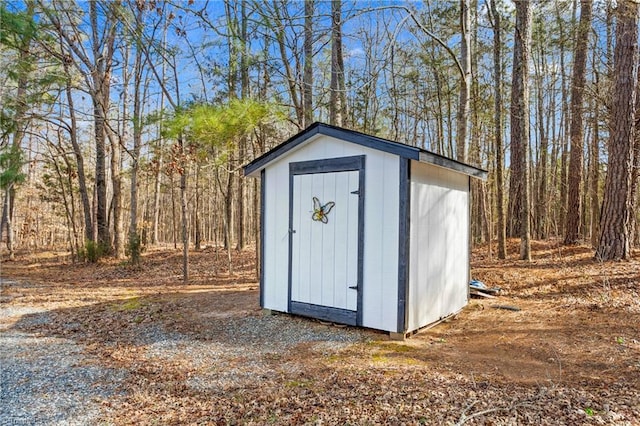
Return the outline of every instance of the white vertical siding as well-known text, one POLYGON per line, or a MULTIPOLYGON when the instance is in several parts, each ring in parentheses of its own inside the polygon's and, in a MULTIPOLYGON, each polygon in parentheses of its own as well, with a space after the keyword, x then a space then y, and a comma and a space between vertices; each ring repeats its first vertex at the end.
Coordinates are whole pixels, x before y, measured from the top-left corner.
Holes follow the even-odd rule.
POLYGON ((364 290, 363 297, 363 326, 389 331, 397 331, 398 273, 399 205, 399 160, 398 156, 382 153, 375 156, 368 156, 366 165, 365 226, 364 290))
POLYGON ((459 310, 467 304, 467 297, 469 254, 469 177, 440 167, 411 161, 411 175, 410 192, 411 200, 409 292, 408 296, 409 310, 408 330, 414 330, 436 321, 459 310))
POLYGON ((396 331, 397 321, 398 245, 399 156, 322 135, 308 141, 271 164, 266 169, 265 231, 264 254, 264 308, 287 312, 288 273, 289 169, 289 163, 293 162, 361 155, 366 155, 365 166, 364 258, 363 267, 363 326, 388 331, 396 331))
POLYGON ((288 254, 289 180, 288 168, 273 167, 266 169, 265 174, 264 224, 263 283, 263 307, 279 311, 286 312, 288 308, 288 254))

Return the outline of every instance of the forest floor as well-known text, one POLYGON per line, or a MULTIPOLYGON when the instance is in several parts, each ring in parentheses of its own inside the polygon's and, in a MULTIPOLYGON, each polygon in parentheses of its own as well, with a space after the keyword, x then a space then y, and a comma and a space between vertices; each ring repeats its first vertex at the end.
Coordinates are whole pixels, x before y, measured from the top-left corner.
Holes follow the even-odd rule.
MULTIPOLYGON (((517 241, 510 241, 508 260, 489 259, 486 246, 475 249, 472 258, 472 276, 504 291, 498 299, 473 299, 459 315, 401 342, 389 340, 385 333, 333 325, 286 315, 265 315, 259 307, 253 250, 233 254, 234 274, 227 274, 225 253, 211 249, 191 253, 191 285, 182 285, 180 251, 156 249, 145 253, 140 268, 113 261, 78 265, 70 264, 62 253, 20 254, 15 261, 2 260, 3 285, 0 301, 0 336, 8 333, 73 343, 85 357, 70 364, 69 369, 94 365, 112 372, 83 378, 94 381, 81 392, 110 388, 110 392, 94 392, 89 401, 99 409, 92 423, 115 424, 635 424, 640 424, 640 252, 630 261, 603 264, 594 260, 592 250, 586 246, 565 247, 553 242, 533 242, 533 262, 517 261, 517 241), (516 310, 500 309, 499 305, 520 308, 516 310)), ((11 384, 17 389, 33 376, 11 384)), ((4 371, 2 378, 9 382, 12 372, 4 371)), ((14 401, 5 393, 3 404, 14 401)), ((22 415, 29 417, 27 406, 22 415)))

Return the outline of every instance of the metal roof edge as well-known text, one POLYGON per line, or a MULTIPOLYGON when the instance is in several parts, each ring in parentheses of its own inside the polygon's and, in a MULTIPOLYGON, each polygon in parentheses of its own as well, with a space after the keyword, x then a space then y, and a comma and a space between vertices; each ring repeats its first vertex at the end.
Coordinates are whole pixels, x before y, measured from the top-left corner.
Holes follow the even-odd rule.
POLYGON ((253 176, 273 161, 316 135, 321 134, 381 151, 397 155, 401 157, 450 169, 483 180, 487 179, 487 171, 475 167, 420 148, 378 137, 320 122, 315 122, 304 130, 243 166, 244 176, 253 176))
POLYGON ((481 180, 486 181, 489 173, 487 171, 450 158, 422 149, 421 148, 419 161, 423 163, 431 164, 453 170, 481 180))

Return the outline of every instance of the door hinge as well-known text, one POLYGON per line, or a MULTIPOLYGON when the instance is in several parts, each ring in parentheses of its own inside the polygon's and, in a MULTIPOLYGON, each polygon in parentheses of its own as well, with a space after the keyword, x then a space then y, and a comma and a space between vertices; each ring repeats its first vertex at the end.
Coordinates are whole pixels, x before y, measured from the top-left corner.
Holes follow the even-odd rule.
POLYGON ((354 190, 356 191, 351 191, 351 194, 358 195, 360 194, 360 191, 358 190, 354 190))
POLYGON ((358 290, 359 286, 358 288, 358 285, 354 285, 356 286, 350 286, 347 288, 351 289, 358 290))
POLYGON ((292 234, 296 233, 297 232, 293 229, 289 229, 289 233, 292 234))

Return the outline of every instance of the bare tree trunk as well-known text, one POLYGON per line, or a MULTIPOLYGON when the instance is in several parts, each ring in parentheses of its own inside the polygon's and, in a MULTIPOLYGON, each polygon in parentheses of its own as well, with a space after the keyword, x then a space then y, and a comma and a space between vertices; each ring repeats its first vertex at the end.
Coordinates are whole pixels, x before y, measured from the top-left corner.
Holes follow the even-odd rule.
POLYGON ((160 212, 161 180, 162 174, 161 170, 163 166, 162 162, 161 143, 159 139, 158 144, 157 162, 154 166, 154 178, 153 221, 152 240, 152 244, 157 245, 159 242, 159 226, 160 212))
POLYGON ((96 114, 95 122, 96 144, 96 158, 95 156, 96 165, 95 178, 97 203, 96 208, 96 221, 98 238, 98 242, 106 247, 110 246, 111 240, 108 224, 107 201, 106 172, 106 153, 104 129, 104 124, 103 119, 98 117, 98 108, 97 101, 94 105, 94 110, 96 114))
POLYGON ((177 249, 177 243, 178 237, 176 211, 175 191, 173 175, 171 175, 171 193, 172 215, 172 233, 174 249, 177 249))
POLYGON ((613 59, 614 33, 614 19, 615 9, 613 4, 615 0, 606 0, 606 15, 605 19, 606 33, 606 63, 608 66, 609 71, 608 73, 609 77, 613 71, 614 62, 613 59))
POLYGON ((304 113, 302 103, 298 91, 299 84, 293 69, 292 69, 285 41, 286 30, 284 20, 280 13, 281 6, 274 0, 272 5, 275 23, 275 36, 285 73, 286 81, 289 92, 290 98, 296 114, 296 125, 300 128, 304 128, 304 113))
POLYGON ((181 205, 182 227, 183 262, 183 281, 186 285, 189 280, 189 256, 188 252, 189 248, 189 233, 188 218, 189 216, 188 211, 187 190, 188 166, 186 162, 185 162, 183 171, 180 177, 181 205))
POLYGON ((3 207, 2 220, 2 228, 6 228, 7 236, 7 247, 9 254, 9 259, 15 259, 14 246, 14 234, 12 220, 13 202, 13 198, 11 193, 13 189, 13 183, 10 183, 5 190, 3 207))
MULTIPOLYGON (((72 258, 74 264, 77 258, 78 248, 78 233, 75 221, 75 214, 72 175, 71 173, 66 173, 66 185, 65 183, 65 179, 56 158, 52 158, 52 163, 58 180, 65 212, 65 216, 67 223, 69 244, 72 258)), ((63 160, 68 170, 71 170, 71 166, 61 145, 55 146, 50 140, 49 144, 50 150, 52 146, 63 160)))
MULTIPOLYGON (((569 145, 569 107, 566 78, 566 72, 561 72, 561 116, 559 134, 562 142, 561 145, 560 179, 558 185, 558 190, 560 194, 560 199, 559 220, 560 228, 556 231, 564 236, 564 228, 566 220, 567 197, 567 183, 568 167, 569 145)), ((558 5, 556 2, 556 18, 560 35, 559 53, 560 59, 560 69, 566 70, 565 55, 565 41, 567 37, 564 32, 564 26, 558 5)))
POLYGON ((201 221, 200 215, 201 197, 201 167, 199 163, 196 164, 195 187, 195 197, 194 220, 194 227, 195 225, 194 234, 194 244, 196 250, 201 250, 202 246, 201 221))
POLYGON ((631 246, 634 247, 640 245, 640 230, 638 224, 639 217, 637 211, 637 207, 640 202, 640 193, 638 189, 640 186, 640 67, 637 71, 636 100, 635 123, 635 133, 633 151, 632 173, 631 184, 631 198, 630 239, 631 246))
POLYGON ((93 0, 89 4, 90 17, 92 34, 92 47, 94 62, 92 66, 91 76, 93 84, 92 95, 94 114, 94 126, 96 149, 96 166, 95 176, 97 195, 97 221, 98 243, 106 249, 111 248, 111 237, 108 223, 107 198, 106 165, 107 116, 109 107, 109 98, 115 39, 115 24, 111 22, 105 22, 108 28, 104 39, 100 37, 99 20, 97 8, 97 2, 93 0))
POLYGON ((109 130, 109 137, 111 145, 111 176, 113 196, 112 200, 113 220, 113 242, 114 254, 117 259, 123 259, 125 254, 124 239, 123 215, 122 196, 122 177, 121 173, 122 165, 122 153, 121 146, 119 142, 119 136, 109 130))
MULTIPOLYGON (((249 92, 249 68, 247 38, 248 37, 247 30, 246 0, 242 0, 241 7, 241 15, 240 60, 241 65, 240 69, 241 99, 248 99, 250 95, 249 92)), ((236 249, 239 251, 244 249, 246 245, 245 236, 245 195, 246 191, 245 184, 245 179, 239 175, 237 177, 238 182, 237 205, 237 233, 236 249)), ((248 140, 248 136, 244 135, 240 138, 238 145, 238 161, 240 165, 245 162, 248 140)))
POLYGON ((216 172, 216 179, 218 183, 220 189, 222 193, 225 204, 225 214, 223 217, 224 247, 227 253, 228 267, 229 276, 233 272, 232 268, 231 251, 231 242, 232 238, 231 233, 232 225, 227 221, 233 216, 229 213, 231 210, 231 204, 229 201, 229 194, 233 188, 230 185, 230 174, 227 183, 227 193, 225 194, 223 190, 223 186, 220 178, 219 173, 216 172))
MULTIPOLYGON (((159 136, 156 145, 156 157, 157 159, 154 165, 154 193, 153 216, 152 244, 157 245, 159 241, 159 229, 160 207, 160 195, 162 179, 163 157, 163 135, 163 120, 159 120, 158 127, 158 134, 159 136)), ((164 86, 164 82, 166 74, 166 61, 162 61, 160 84, 164 86)), ((163 26, 162 39, 162 46, 166 51, 167 25, 163 26)), ((166 94, 164 90, 161 90, 160 97, 160 109, 164 110, 165 98, 166 94)))
POLYGON ((331 44, 332 48, 331 53, 331 71, 329 117, 330 124, 343 127, 345 118, 344 114, 346 106, 345 104, 344 81, 344 66, 342 50, 341 7, 341 0, 331 0, 331 44))
MULTIPOLYGON (((229 35, 228 41, 229 49, 229 63, 228 78, 227 82, 229 94, 229 100, 237 99, 238 62, 237 41, 239 38, 238 19, 229 1, 225 1, 225 10, 229 35)), ((235 175, 233 171, 235 168, 234 155, 228 157, 227 168, 228 168, 227 185, 227 190, 224 196, 226 229, 225 236, 225 248, 230 254, 234 235, 234 219, 233 210, 235 194, 233 190, 234 186, 235 175)), ((287 76, 292 75, 288 61, 286 61, 285 30, 284 25, 279 15, 279 8, 274 0, 274 10, 277 15, 278 24, 277 38, 285 66, 287 70, 287 76)), ((292 76, 289 80, 289 85, 293 87, 291 94, 295 96, 296 106, 299 122, 302 121, 301 114, 295 90, 295 81, 292 76)))
POLYGON ((313 123, 313 26, 314 0, 305 0, 305 13, 304 36, 304 46, 303 44, 304 56, 303 83, 303 92, 304 128, 313 123))
MULTIPOLYGON (((593 137, 591 141, 590 154, 590 182, 591 210, 590 216, 591 220, 591 243, 593 248, 597 247, 599 232, 600 211, 599 194, 599 167, 600 163, 599 156, 599 105, 594 101, 593 106, 594 113, 593 120, 593 137)), ((595 75, 595 87, 599 88, 598 79, 598 74, 596 70, 595 75)))
MULTIPOLYGON (((515 178, 520 190, 519 210, 515 210, 511 213, 519 216, 519 234, 521 239, 520 256, 522 260, 531 260, 530 243, 530 206, 529 147, 529 108, 528 65, 530 53, 531 37, 531 4, 529 0, 524 0, 516 3, 516 19, 514 51, 511 105, 511 149, 517 151, 518 155, 516 159, 519 163, 517 164, 518 174, 515 178)), ((512 183, 515 177, 512 175, 512 183)))
MULTIPOLYGON (((468 120, 470 124, 470 137, 468 161, 473 165, 477 166, 481 166, 482 162, 481 147, 481 124, 479 116, 480 105, 479 85, 477 80, 473 81, 469 80, 471 97, 469 99, 471 107, 468 114, 468 120)), ((474 213, 473 217, 476 233, 476 238, 480 241, 488 243, 489 256, 491 257, 492 247, 491 237, 487 220, 486 191, 487 186, 483 183, 478 181, 473 183, 474 188, 471 190, 478 194, 474 199, 474 213)), ((477 0, 471 0, 469 7, 474 11, 473 19, 469 17, 465 31, 469 34, 468 59, 469 70, 478 68, 478 54, 471 55, 471 52, 476 52, 478 43, 477 22, 477 16, 478 4, 477 0)), ((414 114, 418 116, 418 110, 414 114)), ((417 140, 417 128, 415 140, 417 140)))
POLYGON ((472 75, 471 64, 471 23, 470 0, 460 0, 461 54, 461 63, 464 73, 461 83, 459 97, 459 101, 457 121, 456 144, 456 157, 458 161, 466 162, 466 152, 468 133, 471 90, 471 79, 472 75))
POLYGON ((129 99, 129 88, 130 74, 128 69, 129 65, 129 52, 126 47, 122 55, 123 66, 122 75, 122 81, 123 87, 122 94, 121 122, 117 131, 107 126, 108 137, 110 141, 111 149, 111 176, 113 196, 111 205, 113 216, 113 240, 114 254, 117 259, 122 259, 125 255, 125 247, 122 186, 123 188, 122 169, 122 151, 129 138, 129 111, 128 107, 129 99))
POLYGON ((389 60, 389 68, 390 66, 389 78, 391 86, 390 91, 391 98, 390 100, 393 113, 391 120, 391 125, 393 129, 393 140, 399 140, 400 134, 399 103, 397 85, 397 73, 395 68, 396 48, 393 44, 390 49, 389 60))
MULTIPOLYGON (((236 250, 240 251, 244 249, 246 245, 245 236, 245 196, 246 192, 245 183, 245 179, 241 176, 236 177, 238 181, 237 196, 237 219, 236 246, 236 250)), ((245 146, 247 137, 242 137, 239 144, 239 157, 241 162, 244 162, 245 153, 244 144, 245 146)))
POLYGON ((537 165, 537 173, 535 197, 535 211, 534 215, 535 221, 535 233, 537 238, 544 239, 547 237, 547 219, 546 215, 547 207, 547 203, 548 179, 547 175, 548 163, 548 152, 549 140, 545 125, 545 116, 544 93, 543 87, 546 73, 545 71, 546 67, 544 44, 539 42, 539 52, 540 62, 537 71, 537 115, 538 131, 540 142, 539 153, 537 165))
POLYGON ((225 211, 225 228, 224 245, 225 249, 230 252, 233 238, 232 232, 233 226, 233 205, 232 200, 233 186, 233 182, 232 173, 229 173, 227 181, 226 192, 224 195, 225 211))
MULTIPOLYGON (((8 182, 2 182, 5 189, 5 201, 0 229, 0 239, 2 235, 2 229, 6 227, 7 237, 7 247, 10 259, 14 259, 15 253, 14 211, 16 198, 16 184, 21 180, 22 170, 22 144, 28 119, 26 115, 29 106, 27 99, 27 90, 30 84, 31 72, 34 68, 31 57, 31 46, 34 35, 30 30, 19 35, 18 58, 15 104, 12 120, 15 124, 9 153, 8 168, 12 170, 6 175, 3 169, 2 174, 8 177, 8 182)), ((25 14, 30 19, 34 18, 35 3, 27 0, 25 14)))
POLYGON ((496 159, 496 199, 497 219, 498 259, 506 259, 506 234, 504 212, 504 158, 503 160, 504 149, 502 135, 502 77, 501 66, 502 62, 501 53, 501 17, 496 5, 496 0, 491 0, 490 3, 491 14, 493 18, 493 30, 494 34, 493 45, 494 77, 494 131, 496 159))
POLYGON ((586 77, 586 69, 588 42, 591 25, 591 18, 592 0, 581 0, 581 13, 575 48, 572 84, 571 89, 571 117, 570 132, 571 150, 569 167, 568 196, 564 244, 574 244, 578 242, 580 235, 581 213, 581 186, 583 175, 584 150, 583 141, 583 96, 586 77))
POLYGON ((15 257, 15 241, 14 218, 14 212, 16 195, 15 182, 11 182, 6 185, 2 217, 0 228, 0 239, 2 236, 3 230, 6 229, 7 240, 6 245, 9 255, 9 259, 13 260, 15 257))
POLYGON ((65 93, 66 91, 69 113, 70 125, 69 132, 69 136, 72 146, 75 158, 78 175, 78 182, 81 200, 83 208, 83 212, 85 231, 85 240, 93 241, 95 238, 92 216, 90 199, 86 181, 86 177, 84 159, 78 140, 77 123, 74 103, 71 88, 72 80, 68 69, 68 65, 63 61, 65 70, 66 80, 65 93))
POLYGON ((522 165, 522 148, 514 143, 512 134, 511 137, 510 164, 509 186, 508 205, 506 236, 513 238, 519 235, 521 227, 520 214, 523 195, 522 190, 523 184, 522 180, 523 176, 522 165))
MULTIPOLYGON (((135 262, 139 253, 133 253, 133 250, 138 250, 139 240, 137 215, 138 217, 138 182, 139 160, 142 142, 142 109, 141 88, 143 65, 142 49, 141 46, 142 40, 136 38, 136 53, 134 65, 133 123, 133 141, 131 174, 130 189, 130 195, 131 199, 130 204, 129 248, 132 252, 131 259, 135 262)), ((138 5, 136 13, 136 33, 142 33, 143 12, 144 8, 138 5)))
POLYGON ((444 122, 445 121, 442 78, 439 71, 434 62, 432 62, 432 67, 435 89, 436 93, 437 107, 435 112, 436 126, 436 138, 438 146, 437 153, 441 155, 446 155, 444 122))
POLYGON ((630 255, 630 222, 632 213, 631 208, 631 185, 633 157, 636 84, 635 75, 638 65, 638 18, 640 5, 631 0, 619 0, 617 11, 616 42, 614 53, 614 72, 613 101, 611 119, 611 135, 608 154, 609 163, 605 186, 600 227, 600 238, 595 257, 600 260, 612 260, 627 259, 630 255))

